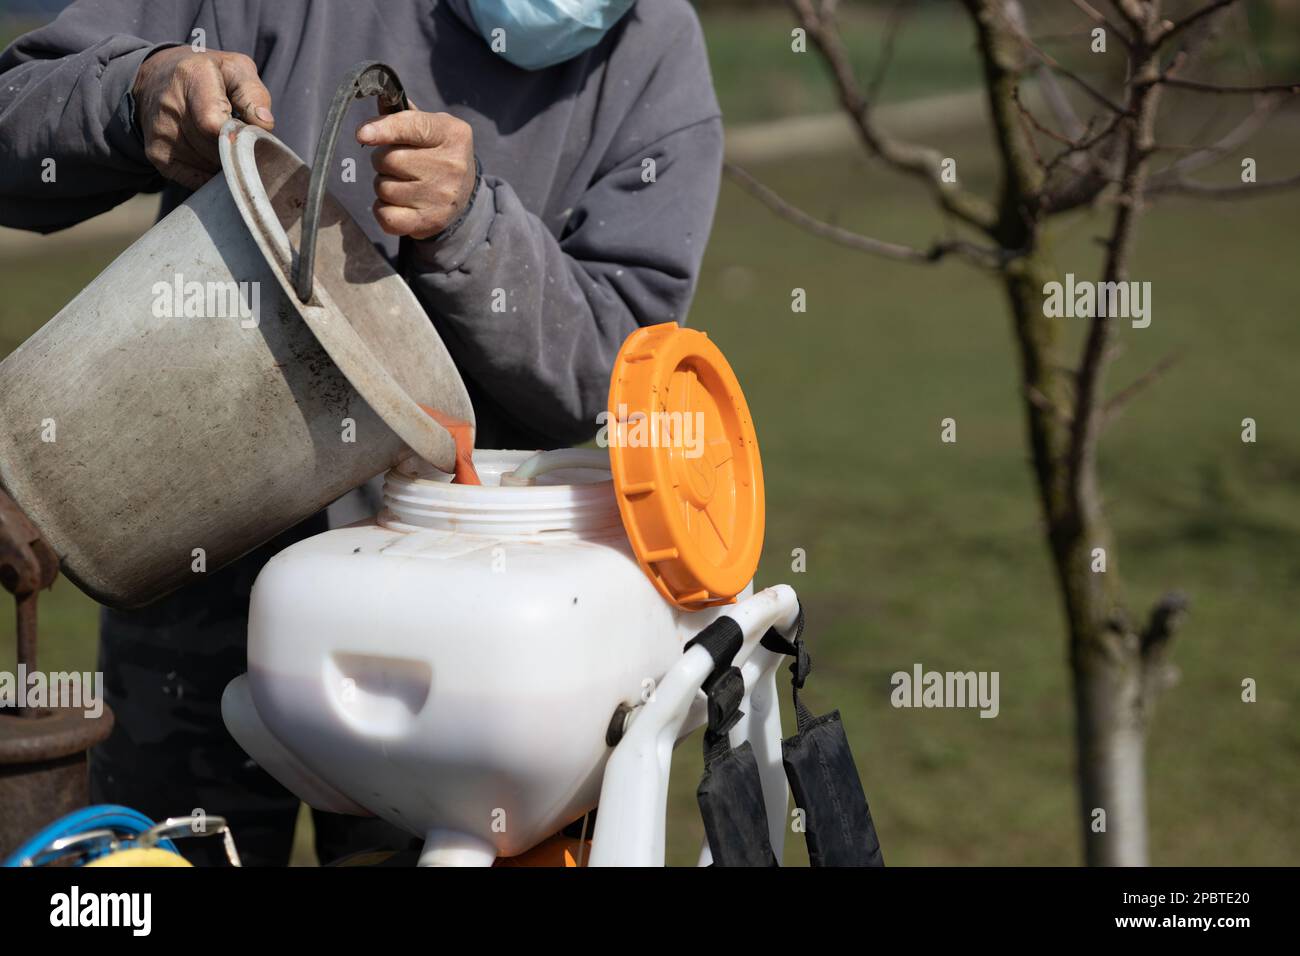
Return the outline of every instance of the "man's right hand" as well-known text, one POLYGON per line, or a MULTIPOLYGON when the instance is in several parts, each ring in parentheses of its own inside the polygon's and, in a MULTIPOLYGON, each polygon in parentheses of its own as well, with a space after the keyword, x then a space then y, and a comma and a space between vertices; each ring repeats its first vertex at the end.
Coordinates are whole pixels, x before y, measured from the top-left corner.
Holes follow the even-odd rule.
POLYGON ((144 60, 137 73, 132 92, 136 105, 136 121, 143 135, 146 156, 163 176, 195 191, 220 169, 216 139, 223 124, 232 116, 232 106, 244 121, 270 131, 274 125, 269 92, 259 79, 254 61, 244 54, 215 51, 196 52, 188 45, 161 50, 144 60))

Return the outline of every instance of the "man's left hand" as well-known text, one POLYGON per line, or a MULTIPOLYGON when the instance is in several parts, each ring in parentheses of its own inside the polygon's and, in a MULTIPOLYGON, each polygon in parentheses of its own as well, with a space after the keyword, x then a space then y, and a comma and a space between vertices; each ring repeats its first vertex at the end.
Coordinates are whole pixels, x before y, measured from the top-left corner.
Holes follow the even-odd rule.
POLYGON ((467 123, 447 113, 426 113, 414 108, 369 120, 357 130, 358 143, 376 147, 371 159, 375 173, 374 186, 377 199, 372 210, 383 231, 389 234, 424 239, 438 235, 461 216, 470 201, 477 176, 472 131, 467 123))

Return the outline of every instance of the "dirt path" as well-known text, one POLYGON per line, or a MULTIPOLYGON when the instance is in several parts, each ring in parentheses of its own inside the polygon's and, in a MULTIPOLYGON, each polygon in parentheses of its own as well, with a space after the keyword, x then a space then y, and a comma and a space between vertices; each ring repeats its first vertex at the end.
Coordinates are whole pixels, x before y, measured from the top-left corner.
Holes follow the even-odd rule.
POLYGON ((31 255, 83 242, 110 239, 128 240, 144 233, 156 220, 159 202, 158 195, 140 195, 101 215, 59 232, 47 235, 0 227, 0 256, 31 255))
MULTIPOLYGON (((729 127, 726 134, 726 158, 739 164, 756 164, 803 156, 823 154, 858 148, 857 136, 849 119, 842 112, 785 118, 752 124, 729 127)), ((970 90, 881 106, 874 112, 881 125, 892 133, 902 136, 923 137, 936 130, 969 125, 973 117, 982 116, 986 98, 981 90, 970 90)))

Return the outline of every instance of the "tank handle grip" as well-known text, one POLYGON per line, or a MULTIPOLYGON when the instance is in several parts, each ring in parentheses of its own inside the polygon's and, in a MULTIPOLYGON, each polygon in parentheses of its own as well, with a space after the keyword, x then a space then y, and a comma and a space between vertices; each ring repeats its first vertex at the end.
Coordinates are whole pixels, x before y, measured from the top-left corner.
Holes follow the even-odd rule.
POLYGON ((393 113, 409 109, 410 105, 401 81, 391 67, 379 61, 363 61, 350 69, 334 94, 315 153, 303 216, 299 257, 293 286, 299 299, 303 304, 310 300, 313 288, 315 251, 327 175, 331 167, 344 116, 353 100, 377 95, 381 113, 393 113))

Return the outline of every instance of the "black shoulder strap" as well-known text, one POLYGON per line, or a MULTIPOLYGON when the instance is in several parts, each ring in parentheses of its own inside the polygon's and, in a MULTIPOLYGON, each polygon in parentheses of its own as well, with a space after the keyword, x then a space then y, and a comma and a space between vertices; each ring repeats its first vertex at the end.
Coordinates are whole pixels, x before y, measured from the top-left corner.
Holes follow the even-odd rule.
POLYGON ((792 640, 769 628, 761 644, 772 652, 791 656, 792 693, 798 724, 796 734, 782 741, 783 764, 796 804, 805 814, 805 834, 811 866, 884 866, 884 862, 870 811, 838 710, 816 718, 799 697, 812 667, 804 642, 804 615, 800 606, 792 640))
POLYGON ((761 640, 761 645, 772 652, 791 656, 793 660, 789 669, 792 675, 792 695, 796 716, 798 732, 803 732, 815 717, 799 697, 812 668, 812 662, 803 639, 805 620, 803 608, 800 606, 794 627, 794 635, 792 640, 784 637, 774 628, 770 628, 761 640))
POLYGON ((740 707, 745 691, 742 672, 731 663, 743 644, 743 631, 734 619, 722 615, 686 646, 703 645, 713 658, 715 668, 702 686, 708 705, 708 721, 704 736, 705 769, 696 795, 715 866, 777 866, 777 861, 771 847, 759 769, 749 741, 735 748, 730 747, 729 733, 743 715, 740 707))

